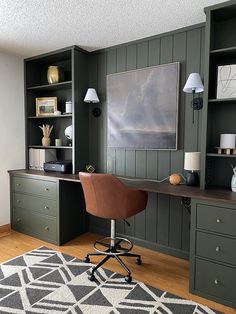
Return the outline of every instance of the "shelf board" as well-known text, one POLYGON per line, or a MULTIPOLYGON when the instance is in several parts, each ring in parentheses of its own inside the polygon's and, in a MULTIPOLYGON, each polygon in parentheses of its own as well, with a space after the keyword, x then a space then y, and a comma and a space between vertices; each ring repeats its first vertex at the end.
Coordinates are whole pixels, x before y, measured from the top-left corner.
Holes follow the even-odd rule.
POLYGON ((218 49, 212 50, 209 52, 213 55, 219 55, 227 53, 235 53, 236 51, 236 46, 233 46, 231 47, 218 49))
POLYGON ((52 119, 56 119, 72 117, 72 114, 61 114, 63 115, 58 115, 57 117, 57 115, 41 116, 29 116, 26 118, 31 119, 49 119, 47 118, 52 119))
POLYGON ((206 156, 208 157, 212 157, 227 158, 236 158, 236 154, 234 155, 230 154, 232 155, 223 154, 211 153, 207 153, 206 156))
POLYGON ((53 90, 66 89, 70 89, 72 86, 72 81, 70 80, 71 81, 66 81, 58 83, 50 84, 41 85, 35 86, 27 87, 27 90, 53 90))
POLYGON ((28 148, 38 148, 49 149, 53 149, 51 148, 56 149, 71 149, 74 147, 70 146, 50 146, 34 145, 28 145, 28 148))
POLYGON ((226 98, 224 99, 208 99, 208 102, 213 103, 219 103, 230 102, 228 103, 236 102, 236 98, 226 98))

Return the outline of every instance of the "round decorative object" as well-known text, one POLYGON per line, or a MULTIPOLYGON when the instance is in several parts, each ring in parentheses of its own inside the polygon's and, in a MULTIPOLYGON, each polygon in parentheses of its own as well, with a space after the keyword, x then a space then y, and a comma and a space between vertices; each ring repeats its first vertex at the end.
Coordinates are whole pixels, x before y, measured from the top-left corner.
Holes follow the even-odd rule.
POLYGON ((90 173, 96 172, 95 171, 95 166, 92 164, 87 164, 86 167, 86 171, 90 173))
POLYGON ((64 73, 62 68, 58 66, 49 66, 47 72, 47 80, 49 84, 59 83, 60 82, 64 80, 64 73))
POLYGON ((56 116, 60 116, 61 115, 61 111, 58 110, 54 112, 55 117, 56 116))
POLYGON ((50 146, 50 138, 48 137, 43 137, 42 140, 42 146, 50 146))
POLYGON ((170 184, 175 185, 176 185, 180 184, 181 180, 181 176, 177 174, 172 174, 169 178, 169 180, 170 184))
POLYGON ((73 129, 71 124, 70 126, 68 126, 65 130, 65 136, 70 140, 74 139, 73 138, 73 129))

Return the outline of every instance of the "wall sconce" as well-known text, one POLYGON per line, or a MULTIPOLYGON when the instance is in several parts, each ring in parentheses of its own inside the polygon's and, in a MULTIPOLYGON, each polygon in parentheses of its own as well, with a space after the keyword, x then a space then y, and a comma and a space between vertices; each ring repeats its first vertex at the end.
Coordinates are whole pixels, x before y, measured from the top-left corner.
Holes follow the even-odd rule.
MULTIPOLYGON (((99 103, 99 99, 96 91, 94 88, 88 88, 88 89, 85 96, 84 101, 84 102, 89 103, 99 103)), ((92 113, 94 117, 99 117, 101 114, 101 109, 98 107, 97 107, 92 110, 92 113)))
POLYGON ((188 78, 183 89, 184 92, 187 93, 192 93, 192 98, 191 105, 193 109, 193 118, 192 122, 194 123, 194 110, 198 110, 202 109, 203 105, 203 99, 200 97, 195 97, 195 93, 200 93, 204 91, 204 87, 202 83, 201 77, 200 77, 199 73, 191 73, 188 78))
POLYGON ((185 152, 184 167, 184 169, 188 171, 188 172, 186 176, 186 185, 191 186, 199 186, 199 177, 198 172, 200 169, 200 159, 201 153, 199 152, 185 152))

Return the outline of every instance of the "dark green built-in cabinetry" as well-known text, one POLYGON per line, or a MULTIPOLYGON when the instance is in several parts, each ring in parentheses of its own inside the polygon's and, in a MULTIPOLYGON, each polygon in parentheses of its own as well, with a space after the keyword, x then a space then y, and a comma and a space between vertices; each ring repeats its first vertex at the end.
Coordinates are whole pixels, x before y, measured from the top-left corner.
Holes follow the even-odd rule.
POLYGON ((51 243, 60 245, 72 239, 87 230, 86 216, 83 198, 83 194, 81 185, 77 183, 71 182, 69 176, 63 175, 56 176, 44 175, 43 171, 31 171, 24 170, 20 171, 10 171, 11 202, 11 225, 14 230, 25 233, 51 243), (66 176, 66 180, 64 180, 64 176, 66 176))
MULTIPOLYGON (((46 149, 52 148, 56 149, 57 160, 72 160, 73 174, 84 169, 89 159, 88 136, 89 131, 88 108, 83 101, 88 85, 88 53, 77 46, 73 46, 25 60, 25 110, 26 132, 26 169, 29 169, 29 148, 46 149), (40 117, 36 116, 36 97, 57 97, 58 110, 65 113, 65 101, 72 100, 72 114, 67 115, 40 117), (47 84, 47 68, 52 65, 56 65, 64 68, 64 81, 53 84, 47 84), (39 127, 43 124, 54 125, 51 137, 51 146, 46 147, 42 146, 42 132, 39 127), (73 125, 73 138, 71 142, 65 137, 64 131, 69 125, 73 125), (56 148, 55 143, 56 138, 62 139, 62 146, 56 148)), ((71 239, 86 230, 82 189, 80 185, 57 180, 57 178, 40 177, 40 171, 35 171, 34 175, 22 176, 22 174, 11 174, 11 221, 13 229, 59 245, 71 239)))
POLYGON ((220 143, 220 134, 225 133, 235 133, 236 129, 235 125, 236 109, 236 98, 228 99, 217 99, 217 69, 219 65, 236 64, 236 38, 235 34, 236 24, 236 4, 234 0, 209 7, 205 9, 206 16, 205 49, 205 62, 204 83, 205 87, 204 94, 203 123, 202 121, 202 160, 201 183, 201 188, 216 186, 226 188, 230 188, 231 178, 233 173, 232 166, 236 166, 236 155, 217 154, 217 147, 220 143))
POLYGON ((25 60, 25 103, 26 125, 26 168, 29 168, 28 157, 29 155, 28 148, 44 148, 41 143, 42 137, 42 132, 38 125, 47 124, 54 126, 51 137, 51 146, 47 148, 56 148, 57 160, 72 160, 73 168, 73 173, 83 169, 88 161, 88 145, 86 136, 89 132, 88 125, 88 108, 83 101, 88 85, 88 53, 76 46, 72 46, 57 51, 34 57, 25 60), (36 116, 36 97, 57 97, 58 107, 62 114, 61 116, 39 117, 36 116), (48 84, 47 79, 47 70, 50 65, 54 65, 62 67, 64 71, 64 81, 54 84, 48 84), (71 143, 65 136, 64 129, 73 124, 73 139, 71 143), (65 101, 72 100, 72 114, 68 115, 62 115, 65 111, 65 101), (62 146, 58 147, 54 146, 56 137, 62 139, 62 146))
POLYGON ((235 225, 236 217, 236 205, 225 204, 192 199, 191 208, 191 244, 190 267, 190 292, 227 305, 232 307, 236 307, 236 231, 235 225))

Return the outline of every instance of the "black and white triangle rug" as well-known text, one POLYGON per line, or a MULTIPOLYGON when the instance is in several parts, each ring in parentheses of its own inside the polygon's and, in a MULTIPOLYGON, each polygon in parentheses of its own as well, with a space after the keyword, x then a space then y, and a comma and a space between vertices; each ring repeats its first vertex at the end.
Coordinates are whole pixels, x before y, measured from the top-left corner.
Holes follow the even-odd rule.
POLYGON ((189 300, 182 299, 174 295, 146 285, 141 282, 134 281, 130 284, 126 283, 123 276, 105 269, 100 269, 96 274, 97 281, 93 282, 88 280, 88 274, 93 265, 84 263, 76 258, 67 255, 50 249, 46 247, 41 247, 30 252, 10 260, 0 265, 0 314, 27 314, 56 313, 79 314, 83 313, 88 314, 144 314, 148 313, 159 314, 211 314, 220 313, 189 300))

